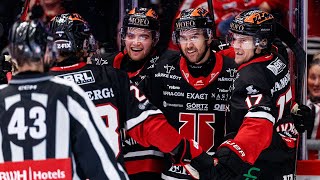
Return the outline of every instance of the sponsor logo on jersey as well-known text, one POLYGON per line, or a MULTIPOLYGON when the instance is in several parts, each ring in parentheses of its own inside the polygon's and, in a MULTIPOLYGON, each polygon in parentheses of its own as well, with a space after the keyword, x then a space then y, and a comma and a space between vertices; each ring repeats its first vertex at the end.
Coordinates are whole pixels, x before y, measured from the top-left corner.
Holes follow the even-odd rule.
POLYGON ((93 100, 105 99, 114 97, 114 94, 112 88, 102 88, 104 89, 99 89, 88 91, 86 91, 87 94, 90 99, 93 100))
POLYGON ((91 70, 86 70, 82 71, 71 73, 66 74, 58 75, 58 77, 72 81, 74 81, 76 84, 81 85, 93 83, 95 83, 95 79, 91 70))
POLYGON ((163 95, 166 96, 171 96, 180 97, 184 97, 184 92, 175 92, 167 91, 163 91, 163 95))
POLYGON ((169 85, 167 85, 168 89, 175 90, 179 90, 181 88, 179 86, 169 85))
POLYGON ((177 166, 173 165, 173 167, 172 165, 168 171, 171 172, 180 174, 187 175, 187 172, 185 168, 182 167, 184 166, 177 166))
POLYGON ((225 104, 215 104, 213 110, 220 111, 224 111, 222 112, 227 111, 229 112, 229 106, 225 104))
POLYGON ((21 85, 23 86, 19 86, 18 89, 19 91, 30 90, 36 90, 37 89, 37 85, 21 85))
POLYGON ((218 81, 230 81, 230 82, 234 80, 234 78, 220 77, 219 76, 218 81))
POLYGON ((28 160, 21 162, 7 162, 0 165, 0 179, 3 180, 11 180, 15 179, 24 180, 52 180, 67 179, 71 179, 72 175, 71 168, 71 160, 69 159, 48 159, 46 160, 37 161, 33 160, 28 160))
POLYGON ((290 175, 285 175, 283 176, 283 180, 294 180, 294 176, 295 178, 294 174, 288 174, 290 175))
POLYGON ((159 57, 160 56, 156 56, 154 57, 149 61, 153 64, 156 63, 158 61, 159 57))
POLYGON ((251 167, 246 174, 243 174, 244 177, 246 177, 246 179, 258 179, 257 174, 260 174, 257 172, 260 172, 260 169, 255 167, 251 167))
POLYGON ((158 72, 160 73, 155 74, 155 77, 161 77, 168 78, 176 80, 181 80, 181 77, 176 75, 172 75, 163 73, 158 72))
POLYGON ((186 98, 189 99, 194 99, 207 100, 208 96, 208 94, 206 93, 187 93, 186 98))
POLYGON ((259 91, 258 90, 253 88, 253 85, 251 85, 247 87, 246 86, 247 94, 257 94, 259 91))
POLYGON ((203 111, 208 111, 208 104, 204 104, 192 103, 187 103, 186 106, 186 110, 190 110, 203 111))
POLYGON ((197 82, 193 85, 196 86, 204 86, 204 84, 203 80, 200 80, 196 81, 197 82))
POLYGON ((109 64, 108 60, 105 60, 101 58, 96 58, 96 57, 92 60, 95 61, 96 66, 97 65, 108 65, 109 64))
POLYGON ((148 100, 144 101, 144 102, 139 104, 138 107, 140 110, 144 110, 149 103, 149 100, 148 100))
POLYGON ((271 71, 276 75, 280 74, 285 68, 286 66, 278 57, 268 65, 267 68, 271 71))
POLYGON ((183 107, 183 104, 176 104, 168 103, 165 101, 163 101, 163 107, 183 107))
POLYGON ((210 76, 211 76, 209 81, 210 83, 213 79, 214 81, 214 79, 218 73, 211 73, 210 76))
POLYGON ((175 70, 175 67, 171 65, 166 64, 164 67, 166 69, 166 73, 169 74, 170 74, 172 70, 175 70))
POLYGON ((228 93, 230 90, 223 89, 217 88, 220 93, 228 93))
POLYGON ((225 71, 228 72, 230 77, 235 77, 236 72, 237 72, 236 68, 231 68, 233 69, 229 68, 225 71))
POLYGON ((216 100, 227 101, 229 98, 229 93, 211 93, 211 98, 216 100))
POLYGON ((288 72, 282 79, 281 78, 279 82, 275 82, 275 84, 271 90, 271 93, 272 95, 276 92, 282 89, 287 86, 290 81, 290 73, 288 70, 288 72))
POLYGON ((129 138, 124 140, 122 144, 123 148, 125 146, 132 146, 138 144, 137 141, 136 142, 133 138, 129 137, 129 138))

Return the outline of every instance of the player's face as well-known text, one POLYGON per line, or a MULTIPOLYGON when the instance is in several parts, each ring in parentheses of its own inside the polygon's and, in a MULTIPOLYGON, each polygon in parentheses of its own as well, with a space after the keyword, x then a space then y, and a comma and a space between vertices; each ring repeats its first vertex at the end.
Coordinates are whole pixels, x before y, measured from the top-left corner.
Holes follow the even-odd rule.
POLYGON ((308 89, 310 96, 315 97, 320 97, 320 65, 316 64, 312 66, 311 66, 308 72, 308 77, 307 81, 308 89))
POLYGON ((211 39, 206 39, 204 35, 204 33, 202 29, 192 29, 188 30, 180 31, 178 42, 179 42, 182 53, 183 53, 189 62, 196 64, 201 64, 205 62, 208 58, 210 54, 210 50, 206 52, 206 47, 211 43, 211 39), (204 56, 202 55, 205 53, 207 54, 204 56), (199 58, 203 57, 202 59, 199 58))
POLYGON ((125 48, 130 58, 135 61, 139 61, 143 59, 147 56, 148 56, 151 51, 153 47, 153 42, 152 35, 151 31, 146 29, 129 27, 126 34, 124 41, 125 41, 125 48))
POLYGON ((254 46, 253 37, 251 36, 242 35, 238 34, 233 34, 233 39, 231 42, 231 46, 234 47, 235 53, 235 62, 240 65, 250 60, 254 55, 254 54, 256 47, 254 46))

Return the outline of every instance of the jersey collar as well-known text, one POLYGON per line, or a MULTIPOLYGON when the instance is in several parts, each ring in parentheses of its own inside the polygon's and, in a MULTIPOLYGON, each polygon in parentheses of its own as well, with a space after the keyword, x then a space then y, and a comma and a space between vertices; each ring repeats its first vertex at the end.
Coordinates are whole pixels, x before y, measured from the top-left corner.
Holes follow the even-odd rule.
POLYGON ((269 54, 269 55, 260 56, 260 57, 254 59, 247 62, 243 64, 238 67, 238 71, 239 71, 243 68, 251 64, 256 63, 269 61, 273 59, 273 54, 269 54))
POLYGON ((53 67, 49 70, 54 71, 70 71, 82 68, 82 67, 86 66, 86 63, 84 62, 80 62, 69 66, 56 67, 53 67))
POLYGON ((216 59, 215 65, 211 72, 207 77, 201 76, 196 78, 191 75, 188 69, 187 60, 183 57, 181 57, 180 62, 180 70, 185 80, 192 86, 196 89, 199 90, 204 88, 207 86, 216 79, 220 73, 222 69, 223 63, 222 56, 215 53, 216 59))

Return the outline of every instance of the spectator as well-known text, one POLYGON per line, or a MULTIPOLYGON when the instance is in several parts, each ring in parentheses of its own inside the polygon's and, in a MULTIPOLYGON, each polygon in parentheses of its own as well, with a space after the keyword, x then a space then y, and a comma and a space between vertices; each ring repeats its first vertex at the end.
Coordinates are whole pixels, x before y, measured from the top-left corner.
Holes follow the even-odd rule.
MULTIPOLYGON (((310 128, 307 129, 307 138, 310 139, 320 139, 320 91, 320 53, 316 54, 313 59, 310 63, 308 69, 308 76, 307 80, 308 92, 308 97, 307 104, 312 110, 312 116, 313 114, 312 122, 310 122, 310 128)), ((309 150, 309 159, 318 159, 318 151, 309 150)))

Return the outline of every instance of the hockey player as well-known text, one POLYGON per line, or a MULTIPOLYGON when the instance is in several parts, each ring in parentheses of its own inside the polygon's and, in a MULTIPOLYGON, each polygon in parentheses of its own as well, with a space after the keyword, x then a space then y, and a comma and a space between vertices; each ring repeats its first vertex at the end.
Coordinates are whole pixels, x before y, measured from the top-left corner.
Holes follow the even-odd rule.
MULTIPOLYGON (((171 153, 175 155, 176 163, 178 163, 187 157, 192 159, 199 156, 206 156, 202 149, 179 135, 175 129, 170 126, 161 111, 152 105, 142 92, 134 85, 130 85, 128 77, 126 73, 108 66, 98 66, 90 64, 86 64, 83 60, 82 56, 87 49, 92 46, 87 46, 88 39, 91 35, 88 23, 79 14, 63 14, 55 17, 52 21, 50 27, 55 36, 55 41, 59 50, 61 55, 56 66, 51 69, 51 73, 65 79, 68 79, 75 82, 84 89, 89 97, 95 104, 107 127, 109 133, 113 133, 112 137, 113 141, 112 147, 117 157, 122 160, 122 143, 136 143, 135 141, 127 140, 125 136, 127 134, 140 144, 146 147, 152 145, 158 148, 163 152, 167 153, 171 153)), ((133 153, 125 155, 129 157, 136 155, 133 153)), ((145 164, 135 164, 136 168, 145 164)))
POLYGON ((1 179, 80 179, 128 179, 127 175, 116 159, 112 149, 108 144, 110 138, 106 132, 101 119, 93 104, 82 89, 74 83, 46 74, 45 70, 48 64, 44 60, 46 45, 53 38, 48 36, 46 29, 40 22, 33 20, 24 22, 16 22, 13 26, 9 38, 10 43, 9 46, 10 52, 18 68, 18 72, 10 81, 8 85, 1 85, 0 90, 1 97, 0 98, 0 135, 1 139, 0 154, 0 167, 1 179))
MULTIPOLYGON (((179 54, 175 52, 169 52, 163 53, 156 49, 156 45, 159 39, 159 30, 160 26, 158 16, 154 10, 147 8, 134 8, 124 17, 123 26, 120 32, 121 44, 124 49, 120 52, 109 54, 103 54, 101 58, 97 57, 92 58, 92 62, 97 65, 110 65, 117 69, 127 72, 130 80, 149 98, 150 96, 147 83, 157 62, 163 58, 170 58, 173 56, 179 56, 179 54)), ((142 146, 137 143, 129 143, 135 141, 128 136, 126 141, 123 143, 124 147, 123 148, 125 164, 127 171, 131 179, 161 179, 161 173, 163 169, 163 153, 157 148, 152 146, 147 148, 142 146)))
POLYGON ((215 155, 215 166, 211 172, 200 173, 200 178, 206 179, 257 179, 267 180, 271 179, 275 180, 294 179, 296 140, 298 134, 291 116, 291 109, 297 109, 290 84, 290 74, 288 66, 288 61, 279 54, 271 50, 272 43, 275 37, 275 19, 271 14, 258 10, 249 10, 241 13, 236 17, 230 25, 231 32, 229 38, 229 42, 234 49, 235 53, 235 61, 239 66, 237 70, 237 76, 233 84, 233 89, 230 102, 230 107, 231 117, 227 122, 227 132, 235 135, 220 145, 215 155))
MULTIPOLYGON (((151 80, 151 102, 161 109, 171 125, 176 129, 184 136, 193 139, 198 142, 207 153, 211 155, 215 153, 217 146, 223 142, 223 138, 225 134, 225 111, 228 110, 227 103, 229 96, 229 87, 235 77, 236 70, 235 65, 233 60, 214 53, 210 48, 210 44, 213 39, 212 34, 213 24, 208 11, 202 8, 191 9, 183 10, 176 20, 174 32, 173 36, 181 51, 181 56, 173 59, 164 59, 159 62, 156 67, 156 72, 151 80)), ((163 173, 162 178, 167 179, 190 179, 192 178, 182 166, 171 166, 170 163, 163 173)))

